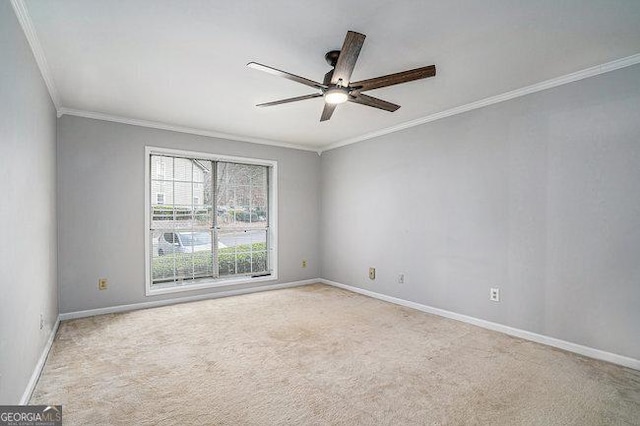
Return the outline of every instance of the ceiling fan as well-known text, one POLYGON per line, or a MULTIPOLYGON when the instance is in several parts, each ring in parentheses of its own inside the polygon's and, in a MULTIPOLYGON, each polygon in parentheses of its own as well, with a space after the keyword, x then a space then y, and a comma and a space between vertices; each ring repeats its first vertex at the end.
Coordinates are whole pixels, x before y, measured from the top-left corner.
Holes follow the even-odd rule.
POLYGON ((334 68, 324 75, 323 84, 287 72, 254 62, 247 63, 248 67, 262 71, 312 87, 320 91, 316 93, 259 104, 258 107, 266 107, 320 97, 324 97, 325 104, 320 121, 326 121, 330 119, 337 105, 348 101, 392 112, 397 110, 401 106, 361 93, 366 91, 430 77, 437 75, 435 65, 428 66, 370 79, 353 82, 350 79, 366 36, 353 31, 348 31, 341 50, 334 50, 327 53, 324 58, 334 68))

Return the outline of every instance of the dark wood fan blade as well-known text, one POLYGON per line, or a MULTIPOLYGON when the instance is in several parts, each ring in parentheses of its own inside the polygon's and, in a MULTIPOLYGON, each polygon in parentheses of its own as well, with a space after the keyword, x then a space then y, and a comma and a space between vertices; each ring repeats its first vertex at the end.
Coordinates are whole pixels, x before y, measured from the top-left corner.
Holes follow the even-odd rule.
POLYGON ((436 76, 436 68, 434 64, 429 66, 423 67, 411 70, 388 75, 361 81, 352 83, 350 86, 360 91, 360 92, 374 89, 408 82, 416 80, 436 76))
POLYGON ((353 96, 350 96, 349 101, 356 103, 381 109, 388 111, 393 112, 400 108, 400 105, 397 105, 390 102, 385 101, 381 99, 370 96, 363 94, 359 93, 353 96))
POLYGON ((348 85, 358 57, 366 36, 356 32, 348 31, 346 36, 335 67, 333 75, 331 80, 332 84, 337 84, 339 80, 342 80, 344 86, 348 85))
POLYGON ((325 85, 293 74, 254 62, 251 62, 246 65, 253 69, 259 70, 277 76, 281 77, 312 87, 320 89, 325 89, 328 87, 325 85))
POLYGON ((321 122, 329 120, 337 106, 337 104, 331 104, 325 103, 324 106, 322 114, 320 120, 321 122))
POLYGON ((264 103, 262 103, 255 106, 261 107, 265 107, 283 104, 293 102, 309 99, 315 98, 324 96, 321 94, 323 93, 315 93, 317 94, 312 94, 306 95, 275 101, 264 103))

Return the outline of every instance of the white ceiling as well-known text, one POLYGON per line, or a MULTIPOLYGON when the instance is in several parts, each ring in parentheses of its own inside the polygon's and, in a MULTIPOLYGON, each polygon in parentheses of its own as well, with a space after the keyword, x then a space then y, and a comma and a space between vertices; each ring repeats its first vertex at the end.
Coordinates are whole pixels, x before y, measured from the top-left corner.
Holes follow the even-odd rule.
POLYGON ((287 0, 183 1, 135 0, 117 1, 95 0, 26 0, 26 8, 30 16, 63 107, 234 135, 285 142, 308 148, 317 149, 492 96, 639 53, 640 49, 640 0, 500 0, 414 1, 385 0, 297 1, 287 0), (329 69, 323 57, 327 51, 340 48, 347 29, 368 35, 352 78, 358 80, 436 63, 438 75, 434 78, 367 92, 403 106, 397 112, 391 113, 355 104, 340 105, 329 122, 319 123, 323 100, 319 98, 270 108, 255 108, 257 103, 312 93, 310 88, 245 67, 248 62, 255 61, 319 81, 329 69))

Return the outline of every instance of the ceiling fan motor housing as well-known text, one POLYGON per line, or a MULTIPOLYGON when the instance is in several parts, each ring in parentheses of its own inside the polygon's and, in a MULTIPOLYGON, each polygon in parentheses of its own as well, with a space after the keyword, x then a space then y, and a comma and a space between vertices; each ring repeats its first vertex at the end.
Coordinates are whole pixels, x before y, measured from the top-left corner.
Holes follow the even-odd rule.
POLYGON ((328 52, 327 52, 325 56, 325 59, 330 66, 335 67, 337 63, 340 54, 340 50, 333 50, 328 52))

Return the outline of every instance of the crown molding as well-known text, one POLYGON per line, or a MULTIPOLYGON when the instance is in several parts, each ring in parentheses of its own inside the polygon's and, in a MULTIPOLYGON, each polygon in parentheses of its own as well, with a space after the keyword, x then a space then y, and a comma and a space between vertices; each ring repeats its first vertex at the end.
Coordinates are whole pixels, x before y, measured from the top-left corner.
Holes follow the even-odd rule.
POLYGON ((176 132, 229 140, 294 149, 307 151, 318 152, 318 147, 314 146, 306 146, 266 139, 224 133, 207 130, 175 125, 159 122, 125 117, 97 112, 61 107, 58 111, 59 117, 63 115, 68 115, 119 123, 143 127, 176 132))
POLYGON ((321 146, 306 146, 265 139, 229 134, 206 130, 168 124, 160 122, 142 120, 96 112, 60 107, 58 109, 58 117, 65 114, 95 119, 177 132, 231 140, 316 152, 320 156, 325 151, 364 141, 448 117, 549 89, 602 74, 635 65, 640 63, 640 53, 551 79, 518 89, 446 110, 355 137, 321 146))
POLYGON ((480 108, 563 85, 630 66, 640 64, 640 53, 598 65, 511 91, 435 113, 392 126, 351 138, 319 146, 307 146, 259 138, 224 133, 169 124, 160 122, 136 119, 96 112, 63 107, 42 47, 29 14, 24 0, 11 0, 14 11, 27 39, 59 117, 65 114, 107 121, 210 137, 316 152, 320 155, 325 151, 364 141, 480 108))
POLYGON ((325 151, 352 144, 392 133, 427 123, 473 110, 545 90, 591 77, 634 65, 640 63, 640 53, 637 54, 588 68, 572 73, 501 94, 432 114, 396 125, 365 134, 326 145, 321 149, 325 151))
POLYGON ((45 54, 26 6, 25 0, 11 0, 12 6, 29 44, 56 110, 58 119, 65 114, 101 120, 171 131, 230 140, 260 144, 321 153, 321 149, 316 146, 306 146, 259 138, 229 134, 207 130, 174 125, 158 122, 131 118, 89 111, 67 108, 63 106, 52 76, 45 54))
POLYGON ((61 101, 49 68, 44 51, 37 36, 36 31, 29 14, 24 0, 11 0, 12 6, 29 44, 52 101, 59 115, 59 111, 62 106, 61 101))

